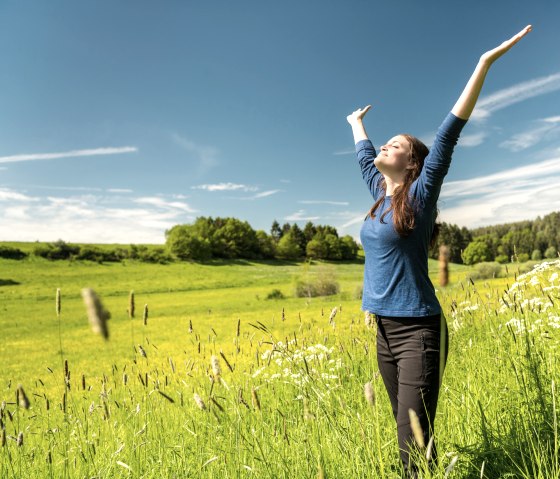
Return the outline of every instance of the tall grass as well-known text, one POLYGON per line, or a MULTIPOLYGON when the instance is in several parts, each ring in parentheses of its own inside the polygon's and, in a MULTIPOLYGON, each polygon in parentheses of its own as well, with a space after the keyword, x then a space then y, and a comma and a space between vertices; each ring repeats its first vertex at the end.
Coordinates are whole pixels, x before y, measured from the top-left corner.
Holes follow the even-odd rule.
MULTIPOLYGON (((155 307, 132 359, 115 347, 108 352, 115 357, 109 365, 101 361, 95 373, 96 351, 103 353, 112 340, 126 342, 127 285, 113 285, 124 294, 111 299, 110 310, 124 313, 119 327, 118 312, 114 315, 109 344, 82 328, 83 344, 98 344, 83 351, 88 360, 60 375, 36 364, 17 386, 16 378, 2 376, 0 419, 1 430, 0 477, 143 477, 212 477, 315 478, 319 477, 388 478, 401 477, 395 425, 375 358, 375 325, 365 324, 359 305, 336 298, 342 304, 286 299, 285 321, 280 321, 282 305, 261 303, 278 310, 276 315, 260 315, 244 309, 239 291, 235 319, 224 319, 205 308, 184 318, 170 333, 181 349, 163 347, 156 338, 163 338, 161 328, 170 327, 155 307)), ((436 424, 439 464, 432 472, 426 466, 422 477, 549 478, 559 476, 557 403, 558 349, 560 338, 560 262, 542 264, 530 274, 482 282, 460 282, 438 291, 450 327, 450 354, 443 381, 436 424)), ((420 456, 428 454, 429 443, 419 449, 420 456)), ((139 299, 148 299, 135 287, 139 299)))

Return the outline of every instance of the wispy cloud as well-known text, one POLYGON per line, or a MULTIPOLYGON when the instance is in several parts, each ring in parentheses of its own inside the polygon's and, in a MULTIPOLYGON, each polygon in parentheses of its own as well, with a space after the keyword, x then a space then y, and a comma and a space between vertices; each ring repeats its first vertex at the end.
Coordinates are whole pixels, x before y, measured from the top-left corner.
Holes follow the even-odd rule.
POLYGON ((245 184, 239 184, 228 182, 224 183, 210 184, 204 184, 196 186, 190 187, 193 189, 198 189, 210 191, 234 191, 238 190, 247 192, 250 191, 257 191, 258 189, 257 187, 244 185, 245 184))
POLYGON ((106 191, 110 193, 131 193, 134 191, 130 189, 118 188, 108 188, 106 191))
POLYGON ((289 215, 283 218, 287 221, 316 221, 320 219, 320 216, 312 216, 306 215, 306 211, 302 209, 296 212, 289 215))
POLYGON ((195 214, 196 210, 190 207, 187 203, 176 201, 167 201, 160 197, 141 197, 133 200, 134 203, 152 205, 161 208, 167 208, 176 209, 195 214))
POLYGON ((298 203, 303 204, 315 204, 334 205, 347 206, 350 204, 347 202, 332 201, 326 200, 299 200, 298 203))
POLYGON ((471 134, 463 135, 459 138, 458 145, 462 147, 474 147, 479 145, 483 143, 485 138, 487 137, 487 132, 478 132, 471 134))
POLYGON ((514 152, 521 151, 541 142, 557 137, 560 133, 560 116, 556 116, 534 121, 537 125, 513 136, 509 139, 501 143, 500 146, 514 152))
POLYGON ((8 188, 0 188, 0 238, 7 240, 30 241, 53 241, 61 238, 66 241, 79 242, 125 243, 164 243, 164 231, 176 224, 194 221, 194 209, 182 202, 168 200, 172 195, 165 197, 129 197, 92 194, 76 195, 68 197, 48 196, 29 196, 8 188))
POLYGON ((471 228, 491 224, 498 224, 534 218, 560 209, 560 197, 557 186, 560 182, 560 156, 529 165, 515 168, 482 177, 444 183, 440 200, 441 220, 471 228))
POLYGON ((65 152, 51 153, 20 154, 0 157, 0 163, 6 163, 26 161, 47 160, 66 158, 90 156, 111 155, 137 152, 139 150, 136 147, 127 146, 123 147, 111 147, 91 149, 75 150, 65 152))
POLYGON ((343 156, 348 155, 355 154, 356 152, 354 148, 347 148, 349 149, 338 150, 334 152, 333 151, 333 155, 339 156, 343 156))
POLYGON ((244 197, 240 199, 242 199, 251 200, 263 198, 271 196, 280 192, 284 190, 277 189, 275 190, 270 190, 261 192, 249 197, 244 197))
POLYGON ((488 118, 494 112, 500 110, 511 105, 533 97, 549 93, 560 89, 560 72, 554 74, 526 81, 498 91, 486 96, 480 98, 474 111, 471 117, 474 120, 480 120, 488 118))
POLYGON ((179 147, 193 156, 198 163, 198 169, 197 174, 200 175, 219 164, 218 156, 219 150, 212 146, 206 146, 198 144, 193 141, 175 133, 171 135, 173 140, 179 147))

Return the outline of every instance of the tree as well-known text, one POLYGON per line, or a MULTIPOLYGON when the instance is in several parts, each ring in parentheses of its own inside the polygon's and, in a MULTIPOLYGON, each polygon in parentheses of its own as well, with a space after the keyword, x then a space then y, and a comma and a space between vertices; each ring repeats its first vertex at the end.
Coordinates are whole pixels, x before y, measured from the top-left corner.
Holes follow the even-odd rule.
POLYGON ((275 219, 272 224, 270 234, 273 239, 277 242, 279 241, 282 235, 282 230, 279 224, 275 219))
POLYGON ((284 259, 297 259, 302 256, 302 251, 300 247, 298 242, 290 232, 283 235, 277 245, 276 252, 277 257, 284 259))
POLYGON ((265 231, 259 229, 256 233, 257 240, 259 247, 259 252, 261 257, 265 259, 269 259, 274 258, 275 254, 276 247, 276 243, 272 236, 267 235, 265 231))
POLYGON ((470 265, 476 264, 476 263, 489 261, 490 257, 490 249, 485 241, 479 241, 475 240, 468 245, 463 252, 462 257, 465 264, 470 265))
POLYGON ((311 240, 307 243, 306 250, 306 257, 313 259, 326 259, 328 255, 328 246, 325 241, 321 239, 316 237, 311 240))

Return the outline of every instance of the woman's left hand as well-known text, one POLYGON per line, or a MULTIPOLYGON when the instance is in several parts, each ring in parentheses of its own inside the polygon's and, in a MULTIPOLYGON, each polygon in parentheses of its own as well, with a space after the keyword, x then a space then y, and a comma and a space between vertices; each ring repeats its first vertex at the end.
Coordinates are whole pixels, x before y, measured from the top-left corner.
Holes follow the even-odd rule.
POLYGON ((532 30, 532 26, 528 25, 521 31, 508 40, 504 41, 501 45, 483 54, 480 59, 481 61, 489 66, 508 51, 518 42, 526 35, 532 30))

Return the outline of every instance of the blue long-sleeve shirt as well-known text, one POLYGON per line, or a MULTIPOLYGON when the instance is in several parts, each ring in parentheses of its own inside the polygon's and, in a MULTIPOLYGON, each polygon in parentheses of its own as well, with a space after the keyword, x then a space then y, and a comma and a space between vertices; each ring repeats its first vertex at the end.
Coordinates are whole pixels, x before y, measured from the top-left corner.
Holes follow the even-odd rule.
MULTIPOLYGON (((394 228, 392 210, 384 218, 384 223, 379 222, 383 212, 390 207, 391 196, 386 196, 384 202, 377 210, 373 221, 369 214, 361 227, 360 236, 365 254, 365 262, 362 309, 380 315, 399 317, 420 317, 434 315, 441 312, 441 308, 428 274, 428 250, 437 214, 437 203, 444 177, 447 173, 451 162, 452 152, 466 121, 449 113, 439 128, 435 140, 425 161, 420 175, 413 183, 409 191, 409 197, 416 200, 419 207, 415 213, 415 227, 409 236, 401 238, 394 228)), ((363 177, 375 201, 383 194, 380 186, 383 176, 374 164, 376 152, 370 140, 361 140, 356 145, 356 150, 363 177)))

